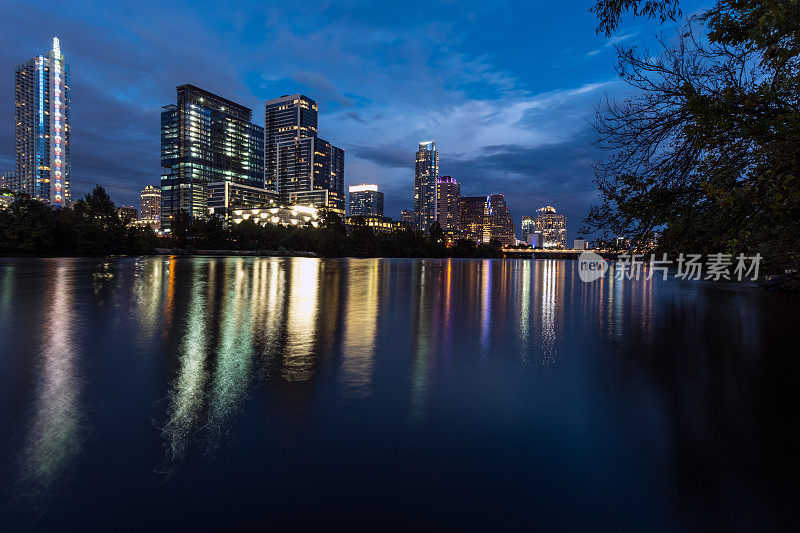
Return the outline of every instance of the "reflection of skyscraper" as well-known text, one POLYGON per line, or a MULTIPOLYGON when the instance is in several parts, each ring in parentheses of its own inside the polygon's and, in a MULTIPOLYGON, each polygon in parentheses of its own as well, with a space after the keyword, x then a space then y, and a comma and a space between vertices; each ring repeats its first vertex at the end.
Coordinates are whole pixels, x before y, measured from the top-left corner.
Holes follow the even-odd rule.
POLYGON ((263 128, 250 122, 253 110, 189 84, 177 87, 177 104, 165 106, 161 116, 161 199, 162 203, 161 224, 163 229, 170 229, 172 218, 182 211, 194 217, 208 214, 208 184, 212 182, 230 181, 256 187, 263 187, 263 128))
POLYGON ((379 259, 349 262, 347 282, 347 301, 343 339, 341 377, 347 395, 353 397, 365 397, 370 394, 374 364, 375 339, 377 331, 379 259))
POLYGON ((16 170, 15 192, 24 192, 35 198, 59 207, 69 205, 71 197, 70 188, 70 153, 71 149, 70 94, 70 71, 61 52, 58 38, 53 38, 53 47, 48 56, 39 55, 17 66, 15 76, 16 170))
POLYGON ((455 231, 459 229, 460 225, 460 200, 461 186, 452 176, 442 176, 438 181, 437 202, 438 220, 441 227, 445 230, 455 231))
POLYGON ((414 204, 415 222, 418 230, 426 232, 437 219, 438 166, 439 160, 438 152, 434 141, 419 142, 419 148, 416 154, 415 167, 414 204))

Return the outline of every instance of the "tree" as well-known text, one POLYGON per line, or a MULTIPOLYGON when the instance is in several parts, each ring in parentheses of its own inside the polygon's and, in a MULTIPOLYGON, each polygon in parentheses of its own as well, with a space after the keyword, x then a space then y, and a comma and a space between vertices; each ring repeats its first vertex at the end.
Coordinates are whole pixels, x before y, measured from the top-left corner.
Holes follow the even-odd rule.
MULTIPOLYGON (((618 47, 618 72, 623 80, 637 90, 635 95, 622 102, 608 102, 599 108, 593 124, 598 136, 596 145, 609 155, 595 164, 595 180, 600 190, 602 202, 592 208, 585 228, 602 236, 622 235, 639 243, 660 230, 659 246, 666 252, 761 252, 774 269, 798 264, 799 259, 795 244, 800 237, 800 67, 798 57, 800 2, 720 0, 713 8, 685 23, 674 45, 662 39, 659 55, 627 47, 618 47)), ((621 13, 629 9, 652 16, 677 8, 677 2, 606 1, 597 2, 593 11, 601 14, 599 31, 615 28, 621 13)))

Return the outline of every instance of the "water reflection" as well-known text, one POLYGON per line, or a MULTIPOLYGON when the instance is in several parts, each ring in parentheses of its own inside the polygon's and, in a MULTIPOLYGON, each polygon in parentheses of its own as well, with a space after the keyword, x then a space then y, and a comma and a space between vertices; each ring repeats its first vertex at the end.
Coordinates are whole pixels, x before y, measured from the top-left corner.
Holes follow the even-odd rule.
POLYGON ((379 261, 374 259, 368 260, 356 260, 349 263, 342 354, 342 362, 339 381, 342 383, 344 396, 356 398, 365 398, 371 394, 371 385, 374 368, 374 357, 379 308, 378 293, 379 261))
POLYGON ((291 261, 288 295, 286 303, 288 307, 286 324, 287 330, 287 345, 282 367, 282 376, 289 381, 305 381, 312 377, 315 363, 314 344, 317 328, 319 284, 320 280, 320 261, 315 259, 300 259, 291 261))
POLYGON ((65 473, 72 469, 81 453, 83 438, 81 403, 81 380, 79 376, 78 355, 75 345, 75 332, 81 331, 81 319, 73 302, 72 285, 69 279, 70 260, 50 260, 48 271, 48 289, 45 295, 41 324, 40 348, 37 363, 37 380, 34 393, 33 411, 22 451, 20 476, 15 494, 19 499, 39 505, 46 505, 50 494, 57 488, 65 473))
MULTIPOLYGON (((191 294, 188 305, 188 315, 178 353, 179 370, 169 395, 168 419, 161 431, 166 440, 168 464, 184 457, 191 442, 191 437, 199 425, 204 396, 204 387, 208 377, 205 367, 206 363, 208 338, 207 328, 210 322, 205 311, 204 290, 209 284, 200 273, 204 266, 199 262, 194 262, 193 269, 194 278, 191 287, 191 294)), ((174 291, 174 281, 169 284, 169 291, 174 291)), ((173 281, 175 273, 173 267, 172 271, 173 281)))

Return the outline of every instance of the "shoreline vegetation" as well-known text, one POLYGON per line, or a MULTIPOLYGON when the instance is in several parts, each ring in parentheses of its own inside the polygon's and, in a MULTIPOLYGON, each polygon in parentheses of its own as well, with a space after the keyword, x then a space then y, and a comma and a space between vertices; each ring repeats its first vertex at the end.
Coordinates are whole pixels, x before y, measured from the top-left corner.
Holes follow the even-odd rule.
POLYGON ((219 217, 211 216, 192 218, 182 212, 172 223, 172 235, 159 237, 150 227, 126 226, 118 216, 116 207, 102 186, 96 186, 91 192, 70 207, 57 209, 30 198, 19 198, 0 212, 0 255, 66 256, 155 255, 159 249, 178 255, 270 255, 332 257, 503 258, 502 245, 499 241, 479 244, 463 238, 447 247, 443 239, 443 233, 436 223, 429 234, 407 229, 379 235, 365 224, 346 226, 337 214, 330 212, 324 214, 319 228, 309 225, 286 227, 278 225, 261 225, 249 220, 227 228, 219 217))

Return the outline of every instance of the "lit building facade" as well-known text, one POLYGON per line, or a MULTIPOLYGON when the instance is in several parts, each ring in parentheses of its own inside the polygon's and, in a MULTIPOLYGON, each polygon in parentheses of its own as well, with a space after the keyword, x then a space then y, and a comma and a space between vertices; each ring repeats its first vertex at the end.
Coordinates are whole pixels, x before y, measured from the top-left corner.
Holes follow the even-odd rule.
POLYGON ((566 218, 557 212, 554 206, 546 206, 537 210, 537 215, 534 224, 534 232, 542 235, 542 248, 548 248, 562 249, 566 248, 566 218))
POLYGON ((523 240, 528 241, 528 235, 535 232, 535 216, 529 215, 523 215, 521 222, 521 234, 523 240))
POLYGON ((448 231, 456 231, 460 226, 460 199, 461 187, 457 180, 449 176, 442 176, 437 181, 437 210, 439 223, 443 230, 448 231))
POLYGON ((264 187, 264 129, 251 122, 253 110, 189 84, 177 87, 177 104, 165 106, 161 116, 161 226, 167 232, 170 228, 170 221, 181 210, 195 217, 208 213, 208 183, 227 181, 255 187, 264 187))
POLYGON ((138 222, 138 211, 135 207, 131 206, 118 206, 117 209, 117 213, 119 217, 123 224, 128 225, 138 222))
POLYGON ((414 202, 415 225, 418 230, 427 231, 438 218, 437 204, 439 155, 434 141, 419 142, 415 163, 414 202))
POLYGON ((472 197, 462 197, 460 199, 460 229, 466 238, 479 243, 484 242, 486 200, 486 196, 472 197))
POLYGON ((256 187, 228 181, 208 183, 209 196, 208 201, 209 214, 220 216, 226 224, 230 221, 230 215, 232 210, 237 208, 264 207, 278 204, 278 196, 276 192, 268 190, 262 187, 256 187))
POLYGON ((513 245, 515 241, 513 220, 508 211, 504 196, 499 194, 485 196, 473 197, 461 197, 460 206, 460 229, 466 238, 479 243, 487 243, 494 239, 498 240, 505 245, 513 245))
POLYGON ((395 222, 390 218, 379 215, 357 215, 353 216, 352 215, 346 218, 346 225, 354 226, 357 222, 356 217, 361 216, 365 226, 372 228, 375 233, 387 234, 395 230, 395 222))
POLYGON ((15 92, 16 180, 13 184, 16 192, 27 194, 34 198, 58 207, 67 206, 71 203, 70 180, 71 125, 70 116, 70 70, 61 51, 59 39, 54 37, 52 49, 48 56, 39 55, 17 66, 15 74, 15 92))
POLYGON ((144 225, 148 225, 153 229, 160 229, 161 207, 161 189, 148 184, 140 193, 140 222, 144 225))
POLYGON ((17 172, 13 171, 0 171, 0 189, 2 189, 16 193, 22 191, 21 181, 17 172))
POLYGON ((486 196, 486 227, 484 233, 485 242, 495 239, 507 246, 514 245, 516 240, 515 236, 513 220, 508 210, 504 195, 500 194, 486 196))
POLYGON ((410 227, 415 227, 415 215, 413 210, 402 210, 400 220, 401 223, 410 227))
POLYGON ((344 150, 318 137, 318 109, 315 101, 301 94, 295 94, 267 101, 265 105, 265 188, 278 192, 282 202, 328 208, 344 216, 345 209, 344 186, 344 150))
POLYGON ((350 217, 374 215, 383 217, 384 212, 384 194, 378 190, 378 186, 374 184, 349 185, 348 196, 348 208, 350 217))
POLYGON ((312 207, 292 205, 293 206, 279 205, 270 206, 250 208, 232 209, 231 219, 234 224, 238 224, 246 220, 251 220, 261 225, 274 224, 286 226, 302 226, 306 224, 316 227, 319 225, 318 209, 312 207))

